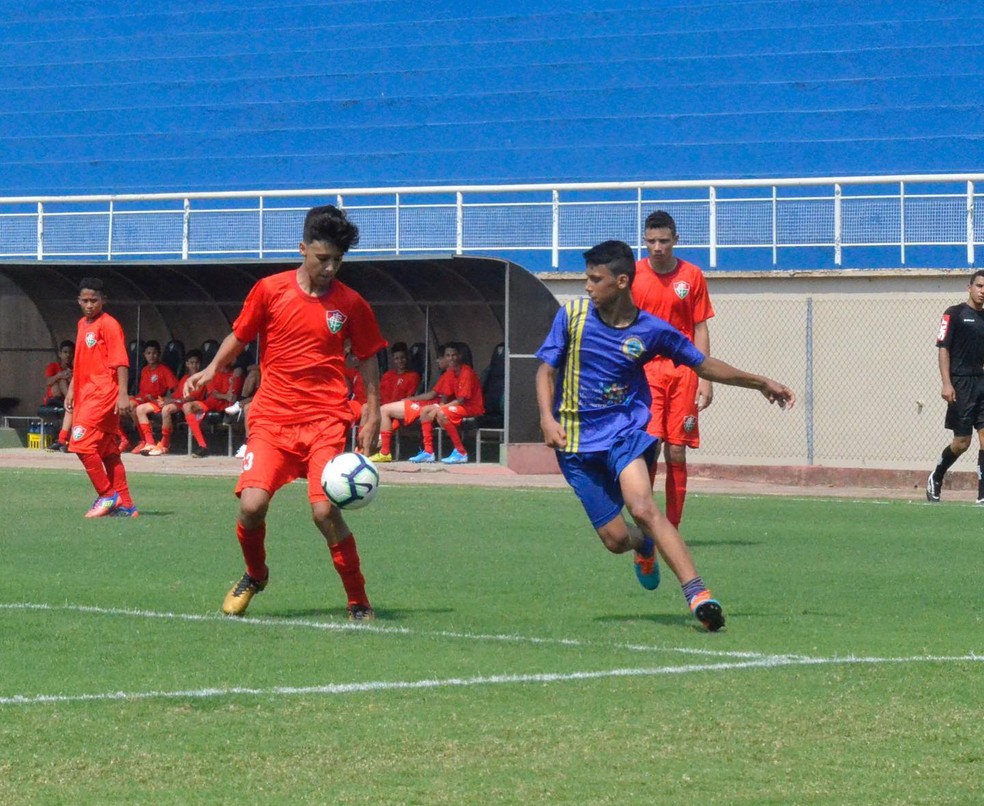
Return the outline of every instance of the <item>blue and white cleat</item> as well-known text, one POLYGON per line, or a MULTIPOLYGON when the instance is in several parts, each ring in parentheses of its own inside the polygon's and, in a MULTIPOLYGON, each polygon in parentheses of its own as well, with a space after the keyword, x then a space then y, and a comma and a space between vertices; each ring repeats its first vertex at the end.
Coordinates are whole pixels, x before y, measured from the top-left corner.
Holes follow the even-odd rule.
POLYGON ((442 459, 441 462, 445 464, 464 464, 469 461, 469 457, 467 453, 461 453, 455 448, 450 455, 442 459))
POLYGON ((415 464, 426 463, 433 463, 436 461, 433 453, 421 450, 417 455, 410 458, 408 461, 415 464))

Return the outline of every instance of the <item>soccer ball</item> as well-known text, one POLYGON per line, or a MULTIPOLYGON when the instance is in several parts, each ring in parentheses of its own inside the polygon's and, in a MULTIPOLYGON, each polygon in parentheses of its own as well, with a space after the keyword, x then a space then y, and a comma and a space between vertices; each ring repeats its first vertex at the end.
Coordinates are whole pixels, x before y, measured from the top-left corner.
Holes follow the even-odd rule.
POLYGON ((341 509, 358 509, 368 505, 375 496, 379 487, 379 472, 373 463, 364 455, 346 451, 336 456, 325 465, 321 480, 322 488, 330 501, 341 509))

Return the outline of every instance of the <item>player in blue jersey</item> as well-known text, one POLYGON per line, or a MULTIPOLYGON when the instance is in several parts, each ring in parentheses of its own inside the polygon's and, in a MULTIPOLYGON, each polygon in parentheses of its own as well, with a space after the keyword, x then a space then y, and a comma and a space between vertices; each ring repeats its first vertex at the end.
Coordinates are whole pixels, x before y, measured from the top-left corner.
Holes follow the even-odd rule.
POLYGON ((700 352, 687 337, 666 322, 637 308, 630 294, 636 263, 632 249, 622 241, 606 241, 585 252, 587 298, 570 301, 558 311, 550 332, 537 354, 542 362, 536 375, 536 392, 545 444, 555 449, 561 471, 577 495, 605 547, 614 554, 635 551, 635 573, 644 588, 655 590, 660 580, 656 549, 677 577, 693 614, 710 632, 725 626, 724 612, 698 574, 685 541, 653 502, 649 470, 657 455, 658 439, 646 433, 651 397, 643 366, 657 354, 694 369, 698 376, 719 383, 759 390, 770 401, 789 408, 796 402, 794 392, 778 382, 743 371, 700 352), (629 524, 621 513, 627 507, 635 524, 629 524))

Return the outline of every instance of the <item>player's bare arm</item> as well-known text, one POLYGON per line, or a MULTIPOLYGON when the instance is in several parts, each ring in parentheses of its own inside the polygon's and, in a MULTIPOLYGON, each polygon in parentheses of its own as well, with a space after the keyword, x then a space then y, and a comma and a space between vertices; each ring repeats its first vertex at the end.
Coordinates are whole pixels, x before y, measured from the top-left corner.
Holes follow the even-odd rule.
POLYGON ((206 385, 213 379, 218 368, 231 364, 245 349, 247 344, 238 340, 233 332, 224 339, 211 363, 202 370, 190 376, 186 382, 183 390, 183 396, 187 397, 206 385))
POLYGON ((704 362, 694 369, 699 377, 734 386, 759 390, 770 403, 777 403, 783 408, 791 408, 795 403, 795 393, 783 384, 765 377, 748 373, 712 357, 706 357, 704 362))
POLYGON ((956 391, 952 384, 950 372, 950 351, 945 347, 940 347, 938 351, 939 367, 942 385, 941 392, 941 397, 949 403, 956 403, 956 391))
MULTIPOLYGON (((710 356, 710 344, 709 329, 706 320, 694 324, 694 345, 706 356, 710 356)), ((713 385, 710 380, 701 378, 698 383, 697 398, 695 402, 698 412, 702 411, 710 406, 713 401, 713 385)))
POLYGON ((562 451, 567 445, 566 434, 560 424, 553 415, 552 409, 556 382, 556 369, 545 362, 538 368, 536 379, 536 393, 540 417, 540 426, 544 436, 544 442, 548 446, 562 451))
POLYGON ((131 404, 127 389, 129 382, 129 370, 127 366, 121 366, 116 368, 118 385, 119 390, 116 411, 117 414, 125 414, 131 410, 131 404))
POLYGON ((381 423, 380 400, 380 379, 378 362, 374 358, 359 362, 359 371, 363 379, 366 397, 366 401, 362 408, 359 436, 359 443, 363 453, 368 456, 375 452, 379 436, 381 423))

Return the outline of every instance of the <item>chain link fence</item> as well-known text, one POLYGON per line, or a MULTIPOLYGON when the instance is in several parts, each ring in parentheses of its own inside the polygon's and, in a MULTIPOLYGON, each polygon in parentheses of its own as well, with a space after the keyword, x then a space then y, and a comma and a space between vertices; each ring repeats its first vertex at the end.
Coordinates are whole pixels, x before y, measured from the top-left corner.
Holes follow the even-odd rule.
MULTIPOLYGON (((702 446, 695 460, 705 463, 803 465, 896 469, 930 469, 951 435, 943 426, 946 403, 941 399, 935 339, 943 309, 962 300, 959 294, 942 295, 893 294, 877 295, 806 295, 794 297, 767 295, 713 295, 717 315, 710 322, 712 354, 730 363, 788 384, 799 396, 795 408, 784 412, 749 390, 716 385, 713 404, 700 416, 702 446)), ((968 451, 956 469, 976 468, 976 452, 968 451)))

